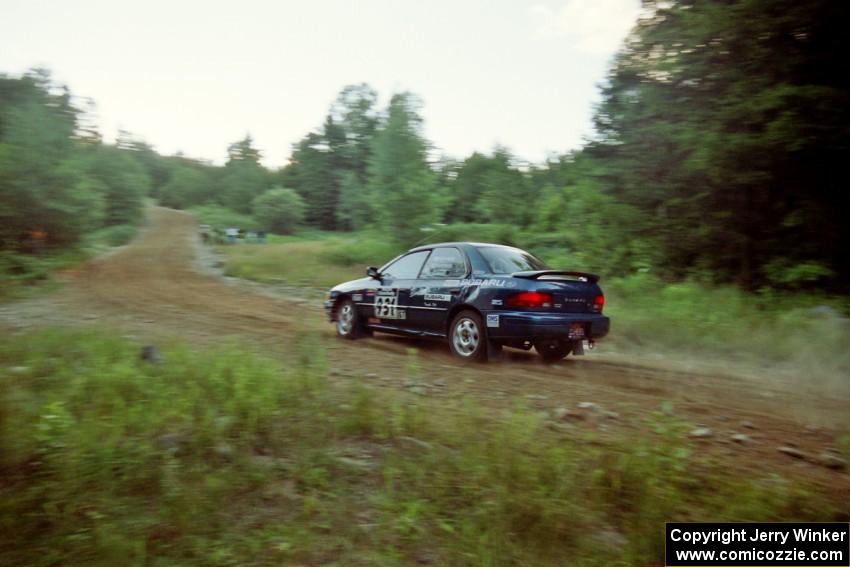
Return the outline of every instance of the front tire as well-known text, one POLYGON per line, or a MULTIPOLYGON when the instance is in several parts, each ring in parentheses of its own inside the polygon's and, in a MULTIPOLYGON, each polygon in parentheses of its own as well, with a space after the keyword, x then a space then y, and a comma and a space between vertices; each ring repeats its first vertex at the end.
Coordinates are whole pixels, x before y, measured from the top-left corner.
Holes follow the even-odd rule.
POLYGON ((337 305, 336 316, 336 330, 339 337, 350 340, 360 338, 369 334, 363 323, 354 303, 350 299, 345 299, 337 305))
POLYGON ((449 342, 452 353, 456 356, 464 360, 476 362, 486 362, 488 353, 488 342, 486 330, 479 315, 472 311, 463 311, 454 318, 450 327, 449 342))

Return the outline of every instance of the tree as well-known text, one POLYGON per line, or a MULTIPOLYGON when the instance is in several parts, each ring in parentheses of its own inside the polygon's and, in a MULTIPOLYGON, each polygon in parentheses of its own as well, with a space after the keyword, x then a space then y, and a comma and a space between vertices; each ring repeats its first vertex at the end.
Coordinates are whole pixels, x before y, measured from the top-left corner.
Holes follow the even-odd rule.
POLYGON ((260 164, 260 152, 253 147, 253 143, 250 135, 230 145, 228 149, 229 158, 219 181, 219 201, 222 205, 242 213, 250 213, 253 201, 256 197, 267 191, 270 185, 269 173, 260 164))
MULTIPOLYGON (((512 163, 512 157, 507 149, 499 147, 494 152, 493 156, 487 159, 486 164, 476 175, 478 198, 476 202, 468 204, 462 203, 461 206, 474 208, 479 219, 485 222, 494 222, 525 226, 530 222, 533 216, 534 199, 530 198, 529 188, 523 175, 512 163)), ((462 170, 457 179, 461 182, 462 170)))
POLYGON ((345 86, 334 102, 321 128, 311 133, 295 145, 290 163, 278 175, 282 183, 295 189, 303 198, 307 205, 306 218, 308 223, 327 230, 348 229, 365 222, 371 209, 362 206, 366 199, 361 192, 367 181, 368 164, 373 138, 379 122, 375 106, 377 95, 367 84, 345 86), (345 210, 354 205, 357 211, 345 210))
POLYGON ((233 143, 228 146, 228 165, 236 163, 248 163, 260 166, 261 152, 253 146, 253 140, 249 133, 244 138, 238 141, 233 143))
POLYGON ((276 187, 254 199, 253 206, 254 216, 266 231, 281 234, 291 234, 302 223, 304 218, 305 204, 303 200, 294 190, 280 187, 276 187))
POLYGON ((172 173, 172 169, 169 159, 159 155, 151 145, 129 134, 125 139, 116 141, 117 146, 130 152, 137 161, 143 166, 151 180, 150 195, 155 198, 158 198, 162 188, 167 182, 172 173))
POLYGON ((311 132, 295 146, 288 170, 288 179, 306 204, 306 221, 310 224, 326 230, 333 230, 336 226, 336 217, 338 198, 338 180, 333 170, 331 157, 325 137, 321 133, 311 132))
POLYGON ((328 122, 326 122, 325 135, 332 153, 339 156, 339 173, 352 172, 362 184, 367 181, 369 159, 373 140, 380 123, 378 112, 376 106, 378 93, 367 84, 348 85, 341 91, 331 109, 328 122), (328 123, 336 128, 336 132, 328 129, 328 123))
POLYGON ((452 199, 451 205, 447 212, 447 220, 451 222, 464 222, 469 223, 482 221, 478 204, 479 200, 486 190, 486 184, 485 177, 491 166, 491 160, 484 154, 474 152, 457 167, 456 176, 454 180, 450 182, 452 199))
POLYGON ((674 0, 645 3, 650 15, 639 22, 611 70, 595 120, 600 138, 587 150, 607 168, 608 188, 614 195, 654 217, 656 237, 670 275, 705 272, 752 287, 765 283, 771 266, 814 262, 837 276, 836 281, 850 282, 850 265, 842 259, 850 245, 850 229, 842 213, 848 209, 848 193, 834 188, 834 179, 842 177, 850 152, 850 91, 847 74, 840 71, 849 39, 841 23, 850 17, 850 4, 836 0, 741 0, 719 1, 674 0))
POLYGON ((131 152, 106 145, 89 146, 85 151, 86 173, 97 181, 104 190, 104 226, 125 224, 135 224, 141 217, 145 198, 150 192, 151 182, 146 170, 135 158, 131 152))
POLYGON ((40 72, 19 80, 17 85, 7 79, 0 81, 0 155, 0 247, 22 250, 31 231, 46 231, 48 244, 62 248, 77 243, 86 232, 97 227, 102 219, 104 204, 104 186, 86 176, 85 167, 72 141, 76 124, 74 111, 69 105, 67 92, 52 94, 48 76, 40 72))
POLYGON ((200 171, 194 168, 183 166, 177 166, 167 183, 163 186, 160 192, 160 202, 163 206, 181 209, 185 209, 193 206, 202 204, 208 201, 210 179, 200 171))
POLYGON ((369 169, 369 190, 377 220, 390 236, 404 244, 411 244, 421 238, 421 229, 440 218, 439 199, 435 174, 430 168, 426 158, 427 145, 421 134, 422 120, 418 113, 419 101, 408 92, 392 96, 388 109, 386 124, 375 138, 369 169))
POLYGON ((366 187, 354 171, 344 171, 341 177, 339 199, 336 211, 336 225, 339 230, 358 230, 367 226, 373 215, 370 197, 366 187))

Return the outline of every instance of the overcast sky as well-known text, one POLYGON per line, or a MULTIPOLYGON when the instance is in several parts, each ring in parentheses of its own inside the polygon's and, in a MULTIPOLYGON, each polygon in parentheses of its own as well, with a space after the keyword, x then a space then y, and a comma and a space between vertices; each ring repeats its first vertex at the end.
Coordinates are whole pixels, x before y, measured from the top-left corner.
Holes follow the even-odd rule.
POLYGON ((108 141, 122 127, 166 153, 182 152, 222 164, 228 144, 251 132, 269 167, 286 164, 293 143, 321 124, 329 106, 343 85, 366 81, 378 90, 382 107, 393 92, 409 89, 423 98, 426 136, 442 152, 458 158, 502 143, 524 159, 541 162, 549 153, 577 148, 591 131, 591 112, 608 65, 638 15, 640 0, 415 0, 243 0, 237 1, 199 0, 0 0, 0 72, 19 74, 34 66, 45 66, 76 95, 95 99, 101 128, 108 141))

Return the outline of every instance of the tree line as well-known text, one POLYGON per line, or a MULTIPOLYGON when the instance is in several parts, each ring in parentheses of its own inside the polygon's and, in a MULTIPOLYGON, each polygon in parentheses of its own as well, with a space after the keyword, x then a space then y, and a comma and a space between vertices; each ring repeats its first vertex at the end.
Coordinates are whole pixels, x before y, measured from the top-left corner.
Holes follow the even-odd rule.
POLYGON ((57 88, 43 71, 0 79, 0 235, 3 249, 26 253, 27 235, 41 228, 54 246, 72 246, 95 227, 138 222, 145 197, 181 209, 210 204, 253 216, 261 229, 285 233, 303 225, 331 231, 376 230, 406 246, 429 236, 482 234, 550 251, 572 265, 618 276, 647 270, 670 279, 688 278, 740 284, 748 288, 818 286, 846 292, 850 280, 846 189, 840 181, 850 148, 848 77, 840 60, 848 39, 841 28, 850 8, 839 0, 644 0, 644 12, 611 65, 595 115, 595 133, 582 148, 539 164, 524 163, 504 147, 458 159, 437 155, 422 133, 421 101, 413 93, 396 93, 381 109, 376 91, 364 83, 343 88, 318 127, 294 145, 289 163, 275 171, 263 167, 251 136, 232 143, 223 167, 181 156, 160 156, 150 145, 125 134, 113 145, 103 143, 65 89, 57 88))

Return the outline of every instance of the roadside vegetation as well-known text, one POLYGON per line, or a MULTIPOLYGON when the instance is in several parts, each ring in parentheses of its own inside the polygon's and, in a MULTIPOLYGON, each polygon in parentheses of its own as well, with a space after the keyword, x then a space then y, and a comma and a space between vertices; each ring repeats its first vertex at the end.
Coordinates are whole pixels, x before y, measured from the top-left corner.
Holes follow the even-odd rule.
MULTIPOLYGON (((195 352, 178 343, 162 349, 160 362, 141 361, 138 344, 99 333, 55 331, 6 337, 0 346, 0 563, 6 565, 214 565, 255 564, 395 565, 417 563, 439 565, 643 565, 663 562, 663 521, 710 518, 714 521, 826 521, 841 516, 826 496, 780 477, 758 478, 733 472, 696 455, 687 438, 688 427, 663 408, 647 419, 645 434, 605 443, 590 432, 550 430, 545 416, 521 405, 498 416, 469 400, 436 404, 427 398, 375 389, 361 376, 331 377, 318 337, 301 337, 296 354, 285 364, 234 348, 195 352)), ((403 378, 420 380, 413 353, 403 378)))
POLYGON ((73 267, 112 248, 125 245, 135 237, 139 229, 136 225, 121 224, 99 229, 87 235, 72 248, 37 255, 10 251, 0 251, 0 302, 26 297, 55 289, 58 284, 55 277, 56 273, 73 267))

